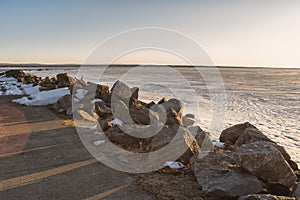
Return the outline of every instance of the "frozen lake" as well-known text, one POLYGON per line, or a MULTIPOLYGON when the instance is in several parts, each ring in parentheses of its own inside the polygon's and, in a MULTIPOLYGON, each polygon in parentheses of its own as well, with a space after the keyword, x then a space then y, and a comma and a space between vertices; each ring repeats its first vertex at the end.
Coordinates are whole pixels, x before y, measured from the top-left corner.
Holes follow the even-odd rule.
MULTIPOLYGON (((289 152, 294 160, 300 164, 300 130, 299 122, 300 114, 300 69, 248 68, 219 68, 218 71, 223 82, 221 83, 216 79, 216 87, 208 90, 207 83, 198 71, 194 68, 184 67, 168 68, 158 67, 154 69, 135 70, 134 68, 124 67, 112 67, 106 70, 102 67, 96 68, 82 68, 78 75, 78 68, 50 68, 39 71, 35 68, 27 69, 27 71, 42 76, 55 76, 57 73, 66 72, 73 76, 79 78, 83 75, 84 80, 92 81, 111 86, 116 80, 120 79, 130 85, 131 87, 136 86, 140 88, 140 99, 147 101, 158 101, 163 97, 181 99, 185 104, 185 113, 191 113, 195 114, 198 123, 203 129, 212 133, 212 138, 217 139, 221 131, 231 125, 248 121, 256 126, 273 140, 284 146, 289 152), (225 101, 221 98, 219 101, 219 109, 223 109, 224 113, 224 120, 218 112, 213 114, 214 105, 210 99, 216 97, 223 92, 216 89, 220 83, 224 88, 225 101)), ((202 72, 209 71, 209 68, 202 68, 202 72)), ((214 75, 211 79, 211 84, 214 85, 214 75)))

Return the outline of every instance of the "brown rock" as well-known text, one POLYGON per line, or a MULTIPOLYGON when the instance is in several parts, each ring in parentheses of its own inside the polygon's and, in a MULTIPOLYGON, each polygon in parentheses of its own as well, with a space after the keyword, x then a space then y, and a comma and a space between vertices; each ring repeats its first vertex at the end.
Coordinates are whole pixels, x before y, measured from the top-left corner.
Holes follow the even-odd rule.
POLYGON ((247 144, 259 141, 263 141, 268 142, 272 145, 279 150, 285 159, 290 165, 292 169, 297 170, 298 168, 297 164, 293 161, 292 161, 290 156, 284 148, 276 143, 270 139, 260 131, 254 126, 247 122, 243 124, 241 124, 235 125, 225 130, 221 133, 220 140, 222 142, 224 142, 227 149, 232 148, 238 147, 244 144, 247 144), (234 147, 230 146, 234 144, 234 147))
POLYGON ((111 100, 111 95, 109 89, 109 87, 105 85, 103 85, 97 84, 97 85, 95 93, 95 98, 99 98, 106 102, 110 102, 111 100))
POLYGON ((298 199, 300 199, 300 183, 296 183, 295 185, 292 193, 291 196, 296 197, 298 199))
POLYGON ((44 90, 48 90, 57 89, 58 87, 58 82, 56 78, 51 78, 51 79, 48 77, 44 78, 46 79, 41 80, 40 84, 38 85, 40 85, 40 89, 41 91, 44 90))
POLYGON ((178 161, 179 161, 185 164, 189 164, 191 158, 194 154, 198 154, 200 151, 200 147, 198 143, 195 139, 193 135, 186 129, 185 128, 178 125, 179 126, 175 126, 171 127, 166 126, 155 135, 151 141, 150 146, 150 150, 153 151, 160 149, 166 145, 168 145, 172 140, 172 144, 174 147, 174 152, 178 152, 183 150, 179 148, 183 148, 186 149, 183 154, 179 156, 178 161), (177 136, 175 140, 175 138, 176 134, 177 136))
POLYGON ((71 112, 70 112, 72 108, 72 96, 69 94, 66 95, 62 97, 55 103, 54 103, 53 107, 56 111, 61 112, 66 112, 67 115, 71 115, 73 113, 71 112))
POLYGON ((74 84, 75 84, 76 80, 70 76, 66 73, 60 73, 62 74, 58 74, 56 75, 58 82, 58 86, 59 88, 64 87, 69 87, 74 84))
POLYGON ((167 100, 164 96, 160 101, 159 100, 157 104, 161 104, 167 102, 167 100))
POLYGON ((183 116, 182 118, 182 122, 183 126, 187 127, 193 125, 195 123, 193 118, 187 117, 188 116, 183 116))
POLYGON ((108 117, 112 115, 112 113, 111 109, 107 106, 106 106, 105 102, 96 102, 95 105, 95 111, 98 116, 102 119, 106 119, 108 117))
POLYGON ((164 108, 167 111, 171 109, 175 110, 177 114, 180 118, 181 120, 184 107, 184 104, 180 101, 176 99, 171 99, 166 102, 161 104, 164 108))
POLYGON ((235 143, 242 134, 243 134, 244 130, 250 127, 250 128, 257 129, 253 125, 248 122, 245 122, 247 123, 239 124, 235 125, 224 130, 222 132, 219 139, 221 143, 222 142, 223 142, 227 144, 235 144, 235 143))
POLYGON ((99 120, 99 121, 102 131, 106 131, 114 125, 110 122, 102 120, 99 120))
POLYGON ((268 186, 272 187, 272 185, 281 185, 289 190, 291 190, 294 185, 297 178, 295 174, 283 157, 279 150, 276 149, 273 145, 268 142, 264 142, 260 141, 261 142, 250 143, 237 148, 236 151, 241 161, 241 167, 253 174, 265 182, 268 186))
POLYGON ((15 70, 7 70, 5 73, 6 76, 8 77, 12 77, 16 78, 23 77, 25 74, 26 73, 22 70, 17 69, 15 70))
POLYGON ((239 168, 239 159, 237 155, 233 152, 227 151, 222 152, 209 152, 205 157, 201 158, 197 157, 193 160, 192 164, 192 168, 199 184, 202 188, 202 191, 206 193, 206 195, 212 195, 218 199, 238 197, 238 196, 260 192, 263 189, 262 184, 255 176, 239 168))
POLYGON ((267 194, 249 194, 251 195, 247 195, 239 197, 238 200, 296 200, 296 198, 289 197, 283 196, 278 196, 267 194))
POLYGON ((126 104, 128 103, 129 105, 129 101, 132 99, 138 99, 135 97, 138 97, 138 88, 132 88, 132 89, 126 84, 118 80, 113 86, 111 90, 112 95, 116 97, 114 98, 118 98, 125 102, 126 104))
POLYGON ((251 127, 249 127, 245 129, 244 130, 240 136, 238 138, 234 144, 236 146, 240 146, 244 144, 247 144, 259 141, 266 141, 270 142, 271 140, 265 135, 260 131, 258 129, 251 127))
POLYGON ((212 150, 214 146, 210 138, 209 133, 208 133, 204 131, 198 126, 192 126, 194 127, 189 127, 188 130, 195 138, 197 142, 201 148, 202 151, 210 151, 212 150))
POLYGON ((139 88, 135 87, 134 87, 132 88, 131 89, 131 98, 136 99, 138 99, 139 95, 138 96, 139 88))
POLYGON ((149 125, 151 123, 151 119, 149 115, 150 113, 148 109, 149 108, 143 107, 140 107, 136 108, 130 108, 130 116, 131 116, 134 123, 138 124, 149 125))
POLYGON ((165 125, 171 126, 178 125, 182 125, 182 121, 180 115, 172 108, 171 108, 166 111, 167 115, 166 117, 166 121, 165 125))

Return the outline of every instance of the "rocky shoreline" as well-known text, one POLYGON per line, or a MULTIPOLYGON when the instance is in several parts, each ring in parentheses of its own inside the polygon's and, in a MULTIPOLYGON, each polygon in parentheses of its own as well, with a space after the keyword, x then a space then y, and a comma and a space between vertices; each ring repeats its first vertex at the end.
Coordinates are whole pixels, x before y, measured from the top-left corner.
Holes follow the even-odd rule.
MULTIPOLYGON (((237 199, 241 200, 262 199, 300 199, 300 174, 297 164, 291 158, 285 149, 270 139, 253 125, 247 122, 235 125, 224 130, 220 135, 220 145, 215 145, 209 138, 209 134, 194 124, 194 115, 188 114, 183 116, 184 105, 180 100, 163 98, 158 102, 145 103, 139 99, 139 88, 132 88, 118 80, 111 89, 107 86, 75 79, 65 74, 60 74, 52 78, 43 78, 28 74, 21 70, 9 70, 1 75, 10 78, 15 78, 18 82, 36 87, 41 91, 51 91, 61 88, 69 88, 70 93, 57 98, 55 102, 50 105, 61 116, 68 116, 75 119, 75 126, 91 125, 97 122, 100 126, 95 129, 102 131, 110 141, 126 150, 136 152, 147 152, 156 151, 169 143, 180 132, 180 141, 184 141, 186 152, 178 158, 177 162, 182 163, 185 167, 176 170, 170 166, 156 172, 141 175, 140 185, 144 189, 153 194, 158 198, 181 199, 237 199), (126 134, 120 127, 133 127, 137 125, 153 127, 158 124, 160 128, 156 135, 145 138, 139 138, 126 134), (170 190, 177 184, 181 186, 175 187, 177 192, 170 190), (164 187, 155 187, 159 183, 164 187), (167 195, 160 194, 167 193, 167 195)), ((3 94, 8 89, 2 85, 0 89, 3 94)), ((35 99, 29 95, 27 101, 35 99)))

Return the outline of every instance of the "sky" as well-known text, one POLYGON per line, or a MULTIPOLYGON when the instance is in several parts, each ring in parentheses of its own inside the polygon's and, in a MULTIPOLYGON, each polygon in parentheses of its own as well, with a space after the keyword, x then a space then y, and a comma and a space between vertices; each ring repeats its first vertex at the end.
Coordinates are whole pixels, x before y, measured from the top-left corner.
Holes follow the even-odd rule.
MULTIPOLYGON (((99 44, 114 35, 127 30, 145 27, 158 27, 166 29, 171 29, 185 35, 203 48, 214 64, 228 66, 251 66, 296 67, 300 66, 300 0, 226 0, 194 0, 181 1, 177 0, 154 0, 150 1, 132 0, 54 0, 50 1, 40 0, 2 0, 0 4, 0 63, 77 63, 82 64, 99 44)), ((117 61, 121 63, 131 63, 182 64, 180 59, 173 55, 151 51, 141 51, 125 56, 117 61)), ((124 47, 134 40, 122 41, 118 44, 124 47)), ((107 53, 113 52, 108 45, 107 53)), ((146 33, 144 39, 152 38, 146 33)), ((198 52, 189 52, 195 56, 198 52)), ((199 61, 199 65, 204 64, 199 61)))

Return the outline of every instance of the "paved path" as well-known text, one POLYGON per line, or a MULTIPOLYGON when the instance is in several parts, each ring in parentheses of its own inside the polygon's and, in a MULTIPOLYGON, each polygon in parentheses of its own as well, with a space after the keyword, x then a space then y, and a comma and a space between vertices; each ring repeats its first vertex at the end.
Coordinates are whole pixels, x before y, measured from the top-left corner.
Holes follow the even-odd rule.
POLYGON ((0 97, 0 199, 10 200, 11 199, 154 199, 150 195, 137 189, 134 185, 135 177, 129 174, 117 171, 107 167, 93 158, 86 150, 83 146, 74 128, 68 128, 64 126, 62 121, 45 107, 26 107, 10 103, 11 97, 0 97))

